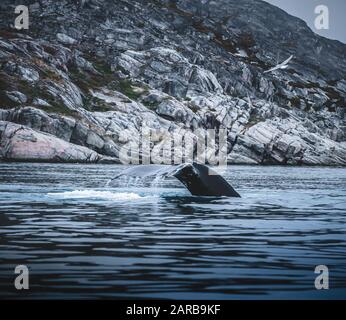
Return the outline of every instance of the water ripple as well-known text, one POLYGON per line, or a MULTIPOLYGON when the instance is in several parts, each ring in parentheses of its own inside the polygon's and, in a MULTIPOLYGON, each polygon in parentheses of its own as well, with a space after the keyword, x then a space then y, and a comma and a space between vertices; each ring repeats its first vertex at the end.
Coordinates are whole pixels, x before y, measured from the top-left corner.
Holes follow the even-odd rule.
POLYGON ((229 168, 225 176, 243 196, 239 199, 193 197, 176 181, 172 179, 152 187, 135 182, 114 188, 107 186, 110 177, 117 175, 124 166, 27 164, 0 164, 0 296, 8 298, 149 298, 213 299, 294 298, 346 298, 346 170, 339 168, 248 167, 238 166, 229 168), (30 269, 30 291, 19 296, 13 286, 14 266, 25 263, 30 269), (326 264, 330 271, 330 290, 322 292, 314 289, 315 265, 326 264))

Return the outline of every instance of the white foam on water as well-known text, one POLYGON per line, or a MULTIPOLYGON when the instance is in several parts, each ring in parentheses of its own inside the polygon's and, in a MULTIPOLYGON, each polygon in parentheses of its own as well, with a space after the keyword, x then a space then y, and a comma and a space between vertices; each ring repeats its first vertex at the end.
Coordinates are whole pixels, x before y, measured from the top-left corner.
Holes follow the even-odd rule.
POLYGON ((58 193, 48 193, 48 196, 52 197, 56 197, 66 199, 86 199, 84 198, 95 199, 114 200, 118 201, 133 200, 137 200, 146 198, 147 197, 143 197, 138 194, 134 193, 120 192, 102 191, 90 190, 75 190, 73 191, 69 191, 58 193))

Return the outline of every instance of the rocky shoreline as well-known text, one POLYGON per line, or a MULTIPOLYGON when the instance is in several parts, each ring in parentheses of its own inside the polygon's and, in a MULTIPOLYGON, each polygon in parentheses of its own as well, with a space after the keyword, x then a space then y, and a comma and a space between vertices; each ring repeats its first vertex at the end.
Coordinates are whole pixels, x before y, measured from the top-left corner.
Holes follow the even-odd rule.
MULTIPOLYGON (((113 139, 106 138, 107 134, 85 120, 75 119, 71 117, 57 114, 49 114, 41 110, 31 107, 24 107, 10 110, 0 110, 0 139, 1 161, 49 162, 86 163, 100 163, 121 164, 119 157, 119 147, 132 139, 128 139, 131 132, 123 130, 124 135, 119 137, 122 143, 115 143, 113 139)), ((244 164, 248 165, 271 164, 283 165, 277 153, 278 161, 262 162, 259 156, 265 152, 263 144, 256 144, 256 137, 264 138, 269 129, 268 124, 264 127, 258 125, 255 130, 249 131, 248 136, 237 138, 245 140, 239 142, 228 157, 228 164, 244 164), (247 146, 253 141, 252 149, 247 152, 247 146), (255 156, 259 157, 256 162, 255 156)), ((306 157, 304 162, 297 163, 291 162, 283 164, 288 165, 309 165, 336 166, 343 165, 344 149, 336 147, 331 139, 331 147, 335 148, 332 156, 321 155, 310 158, 306 157)), ((295 139, 292 144, 287 135, 288 142, 283 139, 277 141, 277 146, 287 153, 287 148, 292 148, 290 152, 292 156, 296 155, 300 146, 295 139)), ((274 158, 274 149, 272 149, 273 154, 274 158)))
POLYGON ((119 152, 123 146, 137 140, 145 129, 156 133, 150 142, 151 149, 163 147, 168 134, 183 137, 194 134, 195 130, 227 128, 227 163, 232 164, 265 165, 305 165, 346 166, 346 45, 317 36, 301 21, 268 4, 258 1, 223 1, 224 11, 212 2, 202 5, 192 1, 125 1, 89 0, 78 4, 74 1, 30 1, 31 27, 28 32, 12 30, 14 3, 4 0, 0 7, 7 12, 1 22, 0 43, 0 161, 25 161, 81 163, 120 163, 119 152), (264 71, 275 64, 279 53, 282 60, 291 55, 295 55, 288 69, 265 74, 264 71), (250 11, 257 13, 250 22, 246 17, 250 11), (279 17, 282 22, 278 23, 273 17, 279 17))

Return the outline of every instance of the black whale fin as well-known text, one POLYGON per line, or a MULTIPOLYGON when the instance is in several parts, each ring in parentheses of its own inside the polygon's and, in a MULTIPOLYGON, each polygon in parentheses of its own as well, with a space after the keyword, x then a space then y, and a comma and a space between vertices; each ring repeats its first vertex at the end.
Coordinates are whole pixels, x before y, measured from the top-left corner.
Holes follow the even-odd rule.
POLYGON ((215 172, 213 173, 211 169, 204 165, 193 163, 184 166, 173 174, 176 178, 184 184, 186 188, 190 191, 192 195, 201 196, 218 196, 237 197, 241 197, 228 182, 222 177, 215 172), (213 174, 209 174, 212 172, 213 174))

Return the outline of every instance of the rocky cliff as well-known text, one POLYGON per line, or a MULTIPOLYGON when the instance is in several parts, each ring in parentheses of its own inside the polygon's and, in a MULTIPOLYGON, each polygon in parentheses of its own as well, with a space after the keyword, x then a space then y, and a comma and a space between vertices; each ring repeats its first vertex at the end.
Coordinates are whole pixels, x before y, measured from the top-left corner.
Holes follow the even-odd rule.
POLYGON ((119 150, 126 144, 137 139, 145 128, 156 131, 150 148, 161 147, 167 133, 182 136, 193 133, 196 129, 227 128, 228 163, 272 164, 346 165, 346 45, 314 34, 304 22, 267 3, 257 0, 174 0, 145 0, 17 1, 2 0, 0 6, 1 13, 0 30, 0 158, 5 161, 17 160, 83 162, 119 162, 119 150), (29 6, 30 18, 29 30, 14 30, 14 8, 18 3, 29 6), (288 68, 263 73, 292 55, 288 68))

